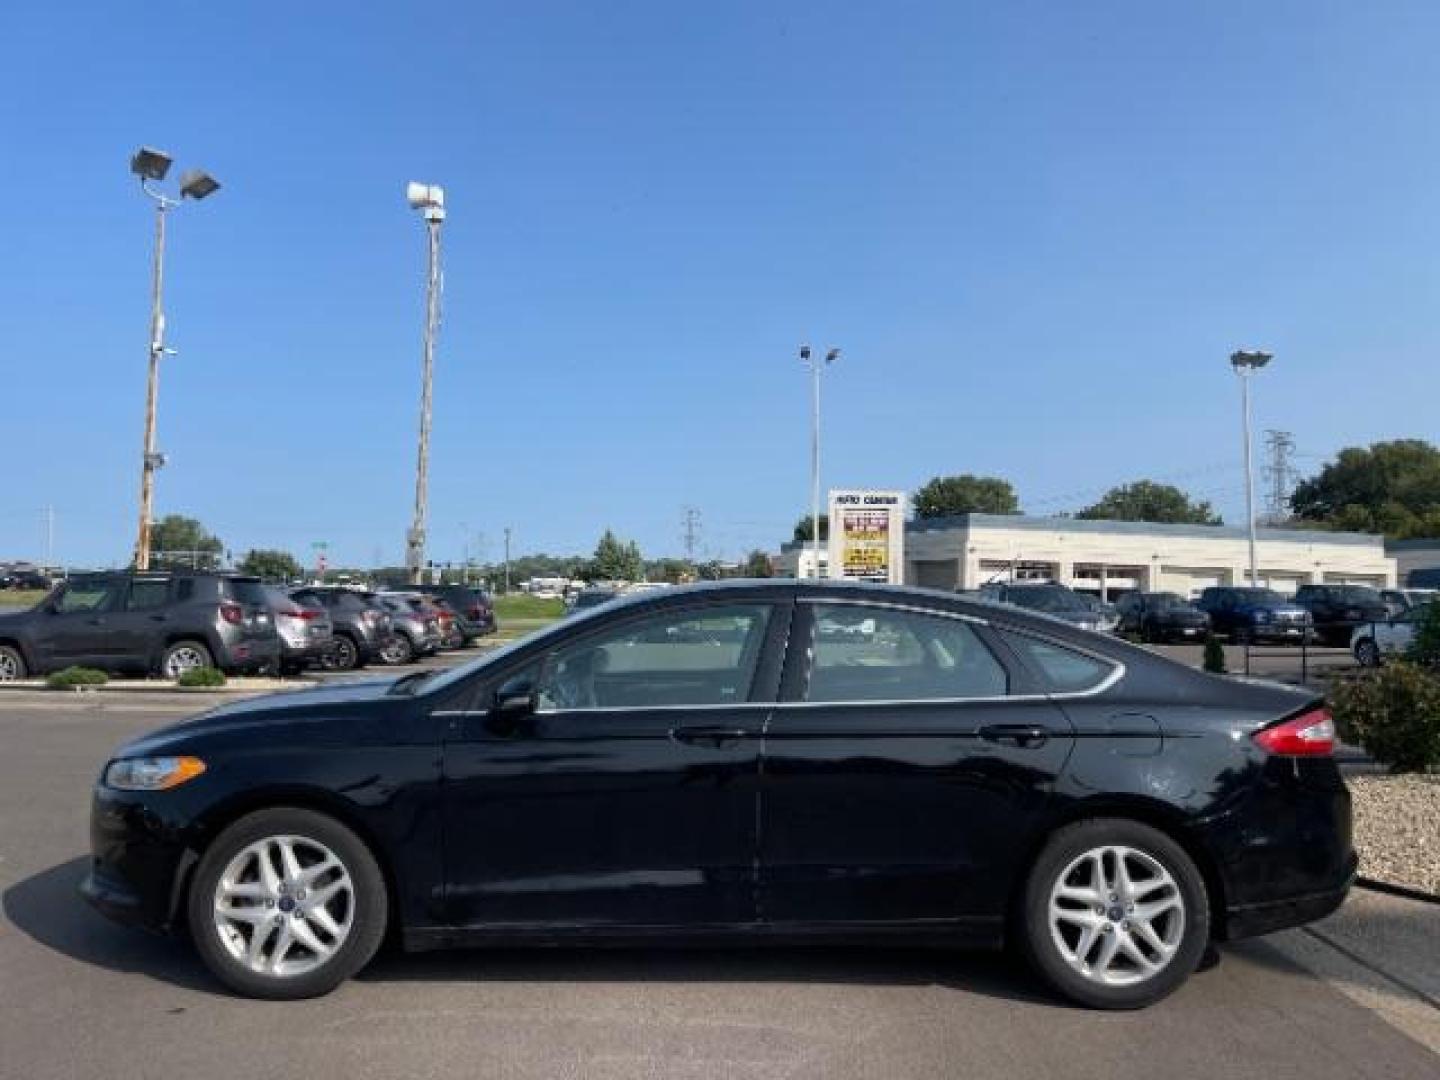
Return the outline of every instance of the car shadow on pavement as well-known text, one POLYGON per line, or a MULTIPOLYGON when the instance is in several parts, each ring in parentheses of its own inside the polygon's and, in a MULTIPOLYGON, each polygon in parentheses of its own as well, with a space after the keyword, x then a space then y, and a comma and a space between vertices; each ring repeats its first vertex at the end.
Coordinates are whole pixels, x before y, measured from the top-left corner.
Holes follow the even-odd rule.
POLYGON ((224 993, 221 985, 210 977, 187 942, 115 925, 90 908, 77 891, 88 866, 89 859, 80 856, 18 882, 4 891, 0 901, 5 916, 15 928, 39 943, 73 959, 116 972, 138 974, 198 992, 214 994, 224 993))

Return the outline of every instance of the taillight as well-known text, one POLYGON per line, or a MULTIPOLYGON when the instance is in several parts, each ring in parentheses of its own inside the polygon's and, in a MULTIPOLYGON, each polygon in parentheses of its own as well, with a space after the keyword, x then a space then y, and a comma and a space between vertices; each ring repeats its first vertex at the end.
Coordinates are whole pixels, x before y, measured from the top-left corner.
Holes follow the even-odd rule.
POLYGON ((293 612, 289 613, 295 617, 305 621, 313 620, 319 617, 320 613, 317 609, 298 609, 293 612))
POLYGON ((1261 748, 1272 754, 1284 756, 1303 757, 1332 756, 1335 745, 1335 729, 1332 717, 1326 708, 1318 707, 1291 719, 1256 733, 1253 738, 1261 748))
POLYGON ((223 620, 233 625, 242 625, 244 617, 244 612, 241 605, 233 602, 225 602, 220 605, 219 611, 223 620))

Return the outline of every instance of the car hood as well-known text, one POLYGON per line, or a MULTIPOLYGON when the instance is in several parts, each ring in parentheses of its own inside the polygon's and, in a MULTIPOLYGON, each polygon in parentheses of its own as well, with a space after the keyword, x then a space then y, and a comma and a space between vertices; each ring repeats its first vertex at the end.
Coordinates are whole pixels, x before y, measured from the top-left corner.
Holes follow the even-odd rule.
POLYGON ((305 690, 272 694, 226 704, 139 737, 122 745, 116 752, 115 757, 157 755, 179 751, 182 746, 201 739, 279 725, 316 723, 333 718, 332 707, 369 701, 382 702, 396 678, 384 678, 334 684, 305 690))

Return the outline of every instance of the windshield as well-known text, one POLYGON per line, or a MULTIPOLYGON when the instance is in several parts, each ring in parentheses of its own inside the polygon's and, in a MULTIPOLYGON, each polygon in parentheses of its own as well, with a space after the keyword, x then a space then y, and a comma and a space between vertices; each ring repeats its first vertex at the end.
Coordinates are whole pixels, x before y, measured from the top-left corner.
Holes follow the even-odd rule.
POLYGON ((1262 588, 1243 588, 1234 590, 1237 598, 1248 603, 1280 604, 1289 602, 1286 598, 1273 590, 1262 588))
POLYGON ((1188 609, 1193 606, 1189 601, 1177 594, 1169 593, 1150 594, 1147 600, 1148 605, 1156 610, 1165 610, 1188 609))
POLYGON ((1352 603, 1381 604, 1383 600, 1379 592, 1373 588, 1364 586, 1344 586, 1333 589, 1336 598, 1344 602, 1352 603))

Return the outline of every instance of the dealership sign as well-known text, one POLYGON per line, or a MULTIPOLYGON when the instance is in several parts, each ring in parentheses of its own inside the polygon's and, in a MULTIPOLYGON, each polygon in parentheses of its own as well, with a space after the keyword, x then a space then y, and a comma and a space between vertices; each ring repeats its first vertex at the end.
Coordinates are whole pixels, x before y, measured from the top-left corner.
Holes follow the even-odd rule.
POLYGON ((903 552, 905 496, 903 492, 864 490, 831 490, 829 498, 829 577, 898 584, 903 580, 903 552))

